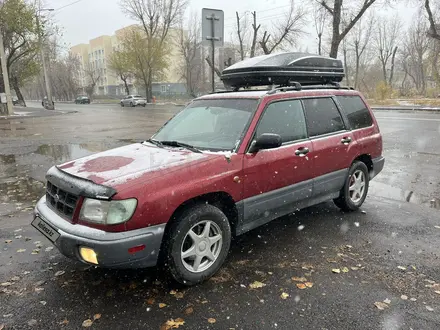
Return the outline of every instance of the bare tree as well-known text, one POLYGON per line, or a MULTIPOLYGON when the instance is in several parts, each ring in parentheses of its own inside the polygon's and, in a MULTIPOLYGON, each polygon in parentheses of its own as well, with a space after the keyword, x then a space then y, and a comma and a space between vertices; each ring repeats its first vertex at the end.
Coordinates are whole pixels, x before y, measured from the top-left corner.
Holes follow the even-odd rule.
POLYGON ((92 66, 92 64, 88 64, 84 69, 84 72, 87 80, 87 84, 85 87, 85 91, 91 100, 92 99, 95 92, 96 85, 97 85, 100 80, 101 76, 100 70, 99 69, 92 66))
POLYGON ((405 49, 402 53, 403 57, 403 65, 402 66, 405 72, 412 80, 419 93, 424 94, 426 90, 426 69, 427 67, 426 62, 428 57, 429 43, 429 39, 427 35, 428 27, 425 20, 423 20, 423 14, 419 11, 414 18, 412 26, 410 28, 404 44, 405 49))
POLYGON ((377 55, 381 64, 383 76, 383 81, 388 84, 392 85, 394 70, 395 57, 397 52, 398 46, 400 43, 400 37, 402 26, 400 19, 396 14, 394 17, 379 17, 377 24, 377 29, 374 38, 374 44, 377 51, 377 55), (389 67, 389 62, 391 62, 391 67, 389 67), (388 69, 390 73, 388 76, 388 69))
POLYGON ((431 0, 425 0, 425 7, 428 17, 429 23, 429 27, 428 34, 430 37, 440 41, 440 26, 439 28, 440 23, 438 23, 434 20, 434 16, 430 1, 431 0))
POLYGON ((202 86, 203 82, 201 82, 202 76, 202 67, 200 62, 202 59, 202 48, 200 34, 200 22, 195 14, 188 18, 186 29, 182 27, 180 30, 180 34, 178 44, 178 48, 183 62, 181 75, 185 80, 187 91, 187 93, 193 97, 196 97, 202 86))
POLYGON ((351 0, 351 7, 347 7, 345 15, 350 18, 344 25, 342 18, 344 0, 314 0, 317 2, 324 8, 325 8, 330 15, 332 20, 332 29, 331 48, 329 56, 335 58, 337 57, 340 44, 350 31, 356 24, 369 8, 372 5, 377 1, 375 0, 351 0))
POLYGON ((360 72, 361 64, 371 40, 371 38, 373 31, 373 27, 375 23, 374 15, 370 15, 369 17, 365 18, 361 18, 356 26, 355 25, 350 34, 350 45, 354 51, 355 61, 355 67, 354 86, 357 90, 360 82, 360 72))
POLYGON ((187 4, 186 0, 120 0, 122 10, 130 17, 140 23, 145 33, 146 46, 147 48, 145 54, 146 58, 145 63, 148 70, 146 79, 145 79, 148 103, 152 101, 152 87, 154 72, 156 69, 154 65, 157 63, 157 57, 161 55, 162 50, 167 40, 170 29, 179 24, 187 4))
POLYGON ((241 60, 244 60, 245 57, 244 40, 246 36, 246 25, 248 24, 241 24, 241 19, 238 12, 236 12, 236 22, 237 34, 239 41, 239 52, 241 60))
POLYGON ((284 19, 279 22, 274 24, 272 32, 264 31, 263 35, 259 42, 259 43, 265 55, 270 54, 280 46, 284 44, 295 45, 297 42, 298 37, 304 34, 304 30, 303 30, 307 13, 302 5, 302 7, 295 6, 294 0, 290 0, 290 7, 284 19))
POLYGON ((323 35, 327 21, 328 17, 329 16, 327 11, 323 7, 318 4, 315 3, 313 11, 313 15, 315 28, 318 39, 318 54, 322 56, 322 43, 323 35))

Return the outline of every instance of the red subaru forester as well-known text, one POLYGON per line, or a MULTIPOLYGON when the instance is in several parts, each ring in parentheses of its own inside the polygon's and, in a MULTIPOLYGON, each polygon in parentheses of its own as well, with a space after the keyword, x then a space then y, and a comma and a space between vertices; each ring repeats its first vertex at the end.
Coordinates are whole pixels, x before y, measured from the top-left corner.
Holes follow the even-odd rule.
POLYGON ((36 205, 33 225, 49 239, 66 256, 91 264, 104 267, 138 268, 154 266, 160 260, 164 261, 176 281, 189 285, 198 283, 210 277, 220 268, 228 253, 232 235, 239 235, 296 210, 332 199, 338 207, 348 211, 358 210, 366 198, 370 180, 380 172, 385 164, 382 155, 382 137, 373 114, 360 92, 334 84, 330 86, 304 86, 296 83, 291 87, 286 87, 212 94, 196 99, 170 120, 149 140, 100 153, 53 167, 47 173, 47 193, 36 205))

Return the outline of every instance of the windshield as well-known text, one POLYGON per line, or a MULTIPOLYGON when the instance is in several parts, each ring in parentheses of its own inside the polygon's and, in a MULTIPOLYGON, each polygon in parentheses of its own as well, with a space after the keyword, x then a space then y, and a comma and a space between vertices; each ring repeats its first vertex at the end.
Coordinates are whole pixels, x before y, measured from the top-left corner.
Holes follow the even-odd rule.
POLYGON ((139 95, 135 95, 135 96, 132 97, 134 98, 141 98, 143 97, 139 95))
POLYGON ((250 120, 258 104, 258 100, 254 99, 217 99, 215 100, 199 100, 192 103, 163 126, 153 138, 158 141, 177 141, 191 145, 201 149, 218 150, 234 150, 241 138, 245 128, 250 120))

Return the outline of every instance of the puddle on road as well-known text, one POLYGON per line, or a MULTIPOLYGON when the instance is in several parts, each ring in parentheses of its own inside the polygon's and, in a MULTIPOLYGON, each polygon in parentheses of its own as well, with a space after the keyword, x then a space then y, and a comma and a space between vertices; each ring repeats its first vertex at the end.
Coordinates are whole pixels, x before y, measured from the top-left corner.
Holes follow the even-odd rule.
POLYGON ((0 202, 6 203, 17 202, 23 203, 27 202, 31 202, 36 200, 43 196, 45 191, 45 185, 41 182, 29 177, 23 177, 19 178, 15 178, 5 182, 0 182, 0 202))
POLYGON ((45 145, 40 145, 35 153, 38 154, 51 157, 55 161, 59 163, 66 162, 75 159, 87 156, 102 151, 107 150, 107 148, 101 144, 75 144, 59 145, 43 144, 45 145))
POLYGON ((127 139, 116 143, 107 144, 103 143, 69 144, 63 145, 48 144, 40 145, 35 152, 17 155, 12 154, 8 155, 0 155, 0 203, 20 203, 31 202, 39 198, 44 194, 45 186, 45 173, 51 166, 90 155, 99 152, 130 143, 132 143, 132 140, 127 139))
POLYGON ((430 197, 421 195, 410 190, 405 190, 395 187, 376 181, 372 181, 370 184, 369 193, 377 197, 381 197, 395 200, 429 207, 440 210, 440 198, 430 197))

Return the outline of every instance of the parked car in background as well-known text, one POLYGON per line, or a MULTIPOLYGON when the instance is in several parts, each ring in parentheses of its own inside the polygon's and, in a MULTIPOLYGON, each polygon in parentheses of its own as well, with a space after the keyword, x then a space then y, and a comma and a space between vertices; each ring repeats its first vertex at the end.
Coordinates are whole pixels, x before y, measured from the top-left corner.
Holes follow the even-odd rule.
POLYGON ((129 106, 132 107, 141 106, 145 107, 147 103, 146 99, 139 95, 129 95, 127 96, 121 100, 120 105, 121 103, 121 107, 129 106))
POLYGON ((17 96, 13 96, 12 99, 13 106, 14 105, 18 105, 19 104, 19 100, 17 96))
POLYGON ((75 99, 75 104, 90 104, 90 98, 87 96, 80 96, 75 99))

